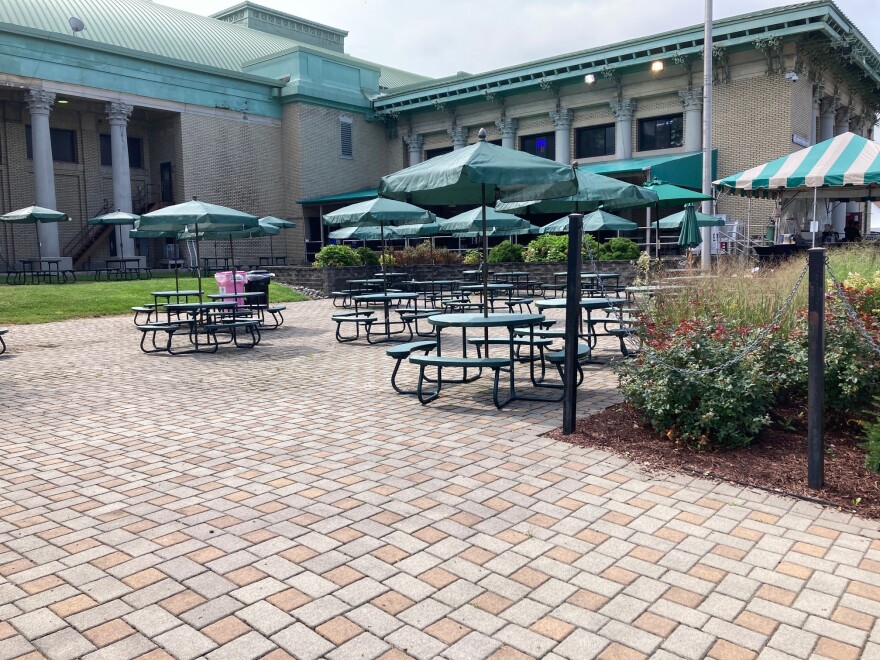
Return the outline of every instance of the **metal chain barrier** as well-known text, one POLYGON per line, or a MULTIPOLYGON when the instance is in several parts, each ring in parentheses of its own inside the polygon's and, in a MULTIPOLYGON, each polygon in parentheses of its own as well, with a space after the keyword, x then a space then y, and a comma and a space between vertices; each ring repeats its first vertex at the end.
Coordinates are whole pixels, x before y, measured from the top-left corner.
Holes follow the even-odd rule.
MULTIPOLYGON (((703 369, 686 369, 669 364, 663 360, 651 349, 644 347, 641 352, 645 358, 670 370, 685 376, 704 376, 719 372, 741 361, 751 353, 766 339, 776 326, 790 305, 808 272, 808 261, 804 266, 795 283, 771 321, 756 334, 745 346, 742 352, 736 356, 714 367, 703 369)), ((586 243, 587 252, 594 272, 599 273, 598 266, 589 243, 586 243)), ((616 306, 612 306, 613 312, 622 329, 626 326, 621 312, 616 306)), ((608 297, 602 278, 597 278, 603 297, 608 297)))
POLYGON ((841 284, 831 268, 830 262, 826 254, 825 262, 825 266, 836 292, 842 303, 845 312, 852 322, 856 329, 862 336, 874 352, 880 355, 880 345, 878 345, 865 326, 857 310, 854 308, 844 292, 841 284))

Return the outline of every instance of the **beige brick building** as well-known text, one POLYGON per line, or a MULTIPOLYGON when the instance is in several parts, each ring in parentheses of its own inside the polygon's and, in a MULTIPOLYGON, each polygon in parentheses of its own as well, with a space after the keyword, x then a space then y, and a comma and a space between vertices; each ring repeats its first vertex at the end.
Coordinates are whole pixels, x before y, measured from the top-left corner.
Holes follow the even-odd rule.
MULTIPOLYGON (((207 18, 143 0, 82 0, 76 9, 87 30, 72 33, 66 6, 56 0, 4 0, 0 8, 0 207, 4 212, 35 203, 68 212, 72 222, 40 229, 43 252, 66 257, 78 268, 92 267, 117 253, 128 232, 88 227, 87 218, 117 208, 138 213, 194 197, 253 213, 291 218, 298 226, 273 240, 273 250, 302 264, 327 240, 319 215, 372 194, 382 175, 472 142, 482 126, 492 141, 637 182, 654 176, 698 189, 702 139, 702 30, 700 26, 484 73, 433 80, 344 54, 345 32, 246 2, 207 18), (121 125, 129 162, 112 162, 112 146, 121 125), (51 145, 51 160, 40 145, 51 145)), ((724 176, 850 129, 865 135, 875 123, 880 101, 880 60, 875 50, 831 1, 819 0, 716 21, 714 35, 714 136, 718 176, 724 176)), ((37 252, 35 227, 0 224, 0 271, 37 252)), ((721 197, 716 210, 741 223, 751 218, 747 233, 761 235, 776 204, 721 197)), ((126 246, 156 266, 176 248, 161 240, 126 246)), ((236 253, 246 265, 269 253, 268 239, 240 240, 236 253)), ((864 221, 859 203, 827 210, 837 229, 849 218, 864 221)), ((207 253, 226 254, 226 245, 207 247, 207 253)), ((807 213, 795 205, 783 212, 807 213)), ((463 209, 436 209, 441 215, 463 209)))

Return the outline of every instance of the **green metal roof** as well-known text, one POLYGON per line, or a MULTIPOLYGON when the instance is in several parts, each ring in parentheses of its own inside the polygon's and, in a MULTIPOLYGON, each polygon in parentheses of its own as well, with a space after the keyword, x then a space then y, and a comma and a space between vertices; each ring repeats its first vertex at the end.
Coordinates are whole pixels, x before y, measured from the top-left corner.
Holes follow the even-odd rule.
MULTIPOLYGON (((74 16, 82 20, 87 28, 76 37, 97 44, 104 44, 189 63, 240 72, 244 63, 301 45, 298 41, 251 29, 146 0, 1 0, 0 5, 0 24, 7 24, 70 36, 69 18, 74 16)), ((424 81, 430 78, 372 64, 380 69, 380 86, 385 88, 424 81)), ((338 57, 350 57, 338 52, 309 45, 313 49, 338 57)))
MULTIPOLYGON (((657 179, 676 185, 700 190, 702 185, 702 152, 684 152, 606 161, 595 163, 578 163, 578 170, 610 176, 644 172, 646 180, 657 179)), ((713 150, 713 179, 717 161, 717 150, 713 150)))
MULTIPOLYGON (((529 62, 469 76, 453 76, 390 90, 372 97, 376 112, 396 112, 434 107, 437 102, 444 103, 485 100, 488 94, 511 93, 549 83, 572 84, 588 73, 600 74, 605 67, 622 72, 631 67, 643 67, 653 60, 681 55, 695 55, 702 52, 704 27, 700 24, 650 36, 529 62)), ((714 20, 713 44, 731 48, 751 48, 756 39, 774 36, 790 38, 811 33, 834 39, 853 38, 863 49, 866 57, 858 66, 874 83, 880 83, 880 55, 868 41, 831 0, 815 0, 714 20)))
POLYGON ((378 188, 371 188, 335 194, 299 200, 295 203, 302 205, 314 205, 323 204, 342 203, 378 197, 378 188))

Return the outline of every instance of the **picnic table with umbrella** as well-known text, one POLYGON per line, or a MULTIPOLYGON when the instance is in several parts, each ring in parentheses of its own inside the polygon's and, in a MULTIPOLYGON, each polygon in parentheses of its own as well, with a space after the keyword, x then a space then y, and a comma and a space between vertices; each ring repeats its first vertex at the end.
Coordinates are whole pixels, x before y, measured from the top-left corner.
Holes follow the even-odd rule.
MULTIPOLYGON (((659 214, 659 208, 666 208, 698 203, 704 201, 712 201, 714 197, 655 179, 645 184, 645 188, 656 194, 658 199, 652 206, 659 214)), ((656 243, 656 257, 659 257, 660 249, 660 240, 659 231, 655 233, 656 243)), ((650 217, 651 206, 648 206, 648 227, 652 224, 650 217)), ((651 231, 648 229, 648 237, 651 231)))
MULTIPOLYGON (((124 241, 119 241, 120 254, 117 259, 108 259, 105 269, 108 281, 114 271, 119 277, 124 278, 131 272, 139 279, 141 274, 140 259, 133 255, 126 259, 124 252, 124 241), (129 262, 135 263, 134 268, 128 269, 129 262), (110 265, 115 264, 115 268, 110 265)), ((102 226, 118 226, 133 225, 140 219, 139 215, 118 210, 117 211, 97 216, 89 219, 88 224, 102 226)), ((152 276, 149 269, 145 269, 148 279, 152 276)), ((101 270, 96 270, 96 278, 98 280, 101 270)))
MULTIPOLYGON (((282 229, 288 229, 295 228, 295 223, 289 220, 280 218, 273 216, 265 216, 259 219, 260 225, 270 225, 282 229)), ((273 246, 273 235, 269 233, 270 256, 269 254, 268 265, 286 265, 286 256, 275 257, 273 246)), ((259 257, 260 265, 264 265, 265 257, 259 257)))
POLYGON ((27 282, 28 274, 34 284, 44 281, 51 282, 54 277, 59 284, 67 282, 68 272, 74 282, 75 278, 73 271, 61 271, 59 267, 61 259, 54 257, 43 257, 41 242, 39 236, 38 223, 49 223, 66 222, 71 219, 67 214, 58 211, 37 206, 31 206, 1 215, 0 220, 11 224, 33 224, 37 233, 37 242, 38 258, 22 260, 22 272, 7 273, 7 283, 22 284, 27 282), (46 268, 42 268, 45 262, 46 268))

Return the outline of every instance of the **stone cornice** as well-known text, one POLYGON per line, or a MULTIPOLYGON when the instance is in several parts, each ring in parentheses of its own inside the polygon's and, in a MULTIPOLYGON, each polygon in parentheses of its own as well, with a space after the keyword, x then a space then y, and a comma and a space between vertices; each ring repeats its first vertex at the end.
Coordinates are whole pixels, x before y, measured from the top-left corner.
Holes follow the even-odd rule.
POLYGON ((518 119, 503 117, 495 121, 495 124, 501 133, 502 137, 512 137, 516 134, 518 127, 518 119))

